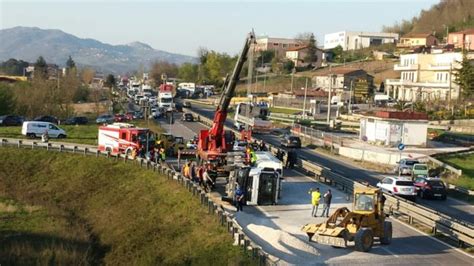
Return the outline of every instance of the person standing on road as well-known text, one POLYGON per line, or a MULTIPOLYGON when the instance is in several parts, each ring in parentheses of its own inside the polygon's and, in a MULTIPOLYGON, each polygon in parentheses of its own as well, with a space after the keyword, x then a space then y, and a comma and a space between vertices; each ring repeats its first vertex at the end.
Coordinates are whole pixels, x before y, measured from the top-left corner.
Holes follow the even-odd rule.
POLYGON ((239 184, 237 184, 235 192, 235 206, 237 210, 237 212, 239 211, 243 211, 244 196, 244 192, 242 188, 241 188, 239 184))
POLYGON ((317 216, 317 212, 321 195, 319 189, 319 188, 314 189, 316 190, 310 189, 307 193, 311 195, 312 213, 312 216, 315 217, 317 216))
POLYGON ((203 175, 203 181, 204 187, 207 193, 211 191, 213 186, 214 186, 214 182, 210 176, 209 173, 209 167, 205 169, 203 175))
POLYGON ((324 206, 321 217, 323 217, 325 214, 326 212, 326 217, 329 217, 329 211, 331 203, 332 198, 332 194, 330 189, 328 189, 328 190, 324 195, 323 197, 324 201, 324 206))

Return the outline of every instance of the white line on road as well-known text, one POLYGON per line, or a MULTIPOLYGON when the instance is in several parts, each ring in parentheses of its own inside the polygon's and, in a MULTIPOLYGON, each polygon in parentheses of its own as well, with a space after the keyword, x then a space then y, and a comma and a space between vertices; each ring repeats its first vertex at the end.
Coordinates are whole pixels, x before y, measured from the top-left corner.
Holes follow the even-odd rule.
POLYGON ((397 258, 399 258, 399 256, 388 249, 384 247, 380 247, 381 249, 392 255, 397 258))
POLYGON ((390 219, 406 227, 415 231, 432 239, 441 244, 459 252, 471 258, 474 258, 474 255, 472 255, 459 248, 455 247, 436 238, 414 227, 408 225, 394 218, 395 219, 390 219))

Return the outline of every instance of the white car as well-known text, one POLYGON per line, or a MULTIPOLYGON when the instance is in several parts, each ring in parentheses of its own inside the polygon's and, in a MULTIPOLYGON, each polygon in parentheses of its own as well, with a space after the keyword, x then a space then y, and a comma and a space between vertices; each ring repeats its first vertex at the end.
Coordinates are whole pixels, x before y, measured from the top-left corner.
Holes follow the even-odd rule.
POLYGON ((45 133, 47 132, 49 137, 52 138, 59 138, 59 139, 68 137, 65 131, 54 124, 49 122, 35 121, 24 121, 22 127, 22 132, 21 130, 22 135, 28 136, 30 138, 36 138, 40 137, 45 133))
POLYGON ((233 151, 245 151, 248 144, 248 142, 239 140, 237 140, 234 142, 233 151))
POLYGON ((417 192, 416 188, 413 181, 405 177, 388 176, 384 178, 381 182, 377 183, 377 187, 381 188, 383 192, 386 192, 390 194, 395 195, 402 197, 408 198, 414 201, 416 200, 417 192))
POLYGON ((395 173, 401 175, 411 175, 412 173, 413 165, 421 163, 417 160, 413 159, 403 159, 399 161, 398 164, 395 169, 395 173))

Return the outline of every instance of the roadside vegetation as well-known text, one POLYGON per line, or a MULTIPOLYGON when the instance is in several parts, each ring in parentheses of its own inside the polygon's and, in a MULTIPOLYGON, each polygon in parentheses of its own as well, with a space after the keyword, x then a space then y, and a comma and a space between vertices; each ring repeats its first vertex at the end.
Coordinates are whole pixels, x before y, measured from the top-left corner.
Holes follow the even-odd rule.
POLYGON ((472 152, 471 154, 465 155, 455 156, 443 157, 437 158, 440 160, 454 167, 462 170, 462 175, 458 178, 453 178, 449 179, 449 182, 457 186, 463 187, 474 191, 474 155, 472 152))
POLYGON ((189 192, 177 184, 146 170, 121 162, 114 162, 104 158, 82 157, 70 154, 50 153, 43 151, 20 150, 11 148, 1 148, 0 153, 2 160, 0 164, 0 237, 2 245, 0 249, 0 265, 52 264, 77 265, 87 264, 126 265, 194 264, 198 265, 253 264, 238 247, 232 245, 232 238, 189 192))

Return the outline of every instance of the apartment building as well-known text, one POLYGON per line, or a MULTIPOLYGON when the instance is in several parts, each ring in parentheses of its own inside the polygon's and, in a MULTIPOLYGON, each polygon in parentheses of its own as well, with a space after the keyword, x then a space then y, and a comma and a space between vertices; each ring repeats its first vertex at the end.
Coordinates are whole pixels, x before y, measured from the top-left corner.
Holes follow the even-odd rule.
POLYGON ((256 39, 256 50, 257 52, 264 51, 275 51, 276 55, 279 56, 285 56, 285 52, 290 49, 299 48, 305 46, 305 45, 301 40, 282 38, 261 37, 256 39))
POLYGON ((474 29, 470 29, 464 31, 449 33, 448 36, 448 44, 454 45, 455 48, 464 49, 470 50, 470 51, 474 50, 474 29))
POLYGON ((293 61, 296 67, 304 67, 308 66, 308 64, 312 63, 313 67, 317 68, 321 67, 323 59, 323 52, 320 48, 316 48, 316 61, 314 62, 306 62, 305 59, 308 53, 308 46, 303 46, 301 47, 293 48, 286 51, 286 55, 285 55, 287 59, 293 61))
POLYGON ((398 41, 399 35, 395 33, 384 33, 362 32, 341 31, 336 33, 325 34, 324 41, 324 49, 331 49, 336 47, 340 45, 344 51, 349 50, 354 50, 390 43, 395 43, 398 41))
POLYGON ((394 70, 400 72, 400 79, 387 79, 385 83, 386 93, 395 99, 414 102, 420 100, 425 101, 437 99, 442 100, 457 99, 460 94, 460 87, 454 83, 454 70, 460 67, 459 63, 462 59, 462 53, 452 53, 430 54, 406 54, 400 56, 400 63, 394 66, 394 70))

